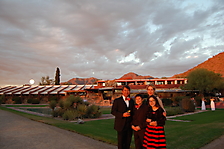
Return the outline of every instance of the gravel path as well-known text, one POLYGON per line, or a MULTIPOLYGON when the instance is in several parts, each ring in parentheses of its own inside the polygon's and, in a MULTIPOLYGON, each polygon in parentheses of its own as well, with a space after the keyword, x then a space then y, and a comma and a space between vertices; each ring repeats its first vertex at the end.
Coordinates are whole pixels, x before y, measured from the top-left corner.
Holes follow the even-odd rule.
POLYGON ((113 145, 108 144, 98 141, 92 139, 78 134, 76 133, 61 129, 56 127, 41 123, 37 122, 31 120, 15 114, 8 112, 9 111, 0 110, 0 149, 116 149, 117 147, 113 145))

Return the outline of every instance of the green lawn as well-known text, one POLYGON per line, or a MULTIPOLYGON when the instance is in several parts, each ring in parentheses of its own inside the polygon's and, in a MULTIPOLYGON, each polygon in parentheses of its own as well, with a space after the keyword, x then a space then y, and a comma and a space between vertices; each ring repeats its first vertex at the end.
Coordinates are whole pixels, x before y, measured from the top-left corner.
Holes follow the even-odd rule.
POLYGON ((184 116, 175 118, 175 119, 184 120, 188 120, 192 122, 179 122, 167 121, 166 124, 165 129, 167 141, 167 147, 171 149, 180 149, 178 148, 184 149, 188 149, 199 148, 201 147, 224 134, 224 110, 218 110, 214 111, 209 111, 196 114, 192 115, 184 116))
POLYGON ((103 114, 111 114, 111 108, 105 107, 107 108, 101 107, 100 110, 102 113, 103 114))
MULTIPOLYGON (((167 149, 196 149, 201 147, 208 143, 224 134, 224 110, 218 110, 214 111, 209 111, 192 115, 179 117, 175 119, 188 120, 192 122, 181 122, 167 121, 165 126, 165 130, 167 141, 167 149)), ((113 128, 114 119, 105 120, 89 121, 84 124, 78 124, 60 120, 56 120, 56 119, 37 116, 20 112, 5 108, 6 107, 0 107, 0 109, 6 110, 18 114, 36 121, 42 122, 51 125, 82 134, 101 141, 113 144, 116 144, 116 132, 113 128)), ((134 149, 134 143, 132 140, 132 146, 134 149)))

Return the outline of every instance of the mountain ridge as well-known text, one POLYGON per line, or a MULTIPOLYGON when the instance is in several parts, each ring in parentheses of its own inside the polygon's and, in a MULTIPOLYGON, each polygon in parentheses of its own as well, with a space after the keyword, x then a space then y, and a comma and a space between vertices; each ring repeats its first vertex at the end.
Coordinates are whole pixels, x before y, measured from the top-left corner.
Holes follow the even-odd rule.
POLYGON ((194 70, 199 68, 203 68, 213 72, 218 73, 222 75, 223 78, 224 76, 224 65, 223 67, 224 61, 224 52, 222 52, 205 61, 190 69, 182 73, 178 74, 176 74, 170 78, 174 78, 187 77, 188 74, 194 70))
MULTIPOLYGON (((187 77, 188 74, 192 71, 198 68, 204 68, 210 71, 212 71, 216 73, 218 73, 222 75, 223 78, 224 76, 224 65, 223 67, 224 61, 224 52, 222 52, 218 54, 201 63, 194 67, 182 73, 173 75, 174 76, 168 78, 183 78, 187 77)), ((92 84, 96 83, 99 79, 92 77, 88 78, 73 78, 66 82, 60 83, 63 84, 71 84, 75 85, 88 84, 92 84)), ((139 75, 133 72, 130 72, 125 74, 118 79, 113 79, 116 80, 123 80, 140 79, 153 79, 155 78, 149 75, 145 76, 139 75)))
POLYGON ((155 77, 149 76, 145 76, 139 75, 133 72, 128 72, 130 73, 125 74, 120 78, 117 80, 124 80, 137 79, 152 79, 155 77))
POLYGON ((92 77, 88 78, 73 78, 66 82, 60 83, 62 84, 77 85, 81 85, 86 84, 90 85, 96 83, 96 81, 100 80, 99 79, 92 77))

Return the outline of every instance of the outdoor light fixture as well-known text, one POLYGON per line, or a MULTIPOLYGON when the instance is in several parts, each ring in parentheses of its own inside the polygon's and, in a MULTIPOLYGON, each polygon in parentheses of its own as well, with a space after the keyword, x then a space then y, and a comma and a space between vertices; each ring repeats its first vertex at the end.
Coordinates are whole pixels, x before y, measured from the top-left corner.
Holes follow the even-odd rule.
POLYGON ((33 85, 35 83, 34 79, 30 79, 30 82, 29 80, 30 85, 33 85))

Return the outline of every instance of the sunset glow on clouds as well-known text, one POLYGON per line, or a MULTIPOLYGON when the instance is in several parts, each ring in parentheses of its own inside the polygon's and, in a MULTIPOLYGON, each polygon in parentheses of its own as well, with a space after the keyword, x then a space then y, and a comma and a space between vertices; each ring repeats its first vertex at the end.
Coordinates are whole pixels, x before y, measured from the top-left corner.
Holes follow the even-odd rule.
POLYGON ((22 85, 28 83, 32 77, 37 85, 42 76, 50 76, 53 80, 57 66, 61 71, 61 82, 67 81, 72 78, 76 78, 95 77, 101 79, 114 79, 119 78, 124 74, 130 72, 134 72, 141 75, 150 75, 154 77, 168 77, 185 71, 205 61, 209 58, 219 53, 224 51, 224 0, 182 0, 172 0, 168 1, 162 0, 122 0, 97 0, 93 1, 89 0, 76 1, 62 0, 42 0, 37 1, 9 0, 0 0, 0 66, 1 70, 0 77, 0 86, 11 85, 22 85))

